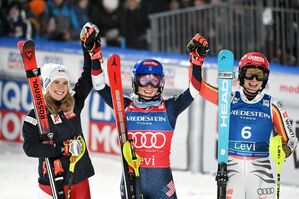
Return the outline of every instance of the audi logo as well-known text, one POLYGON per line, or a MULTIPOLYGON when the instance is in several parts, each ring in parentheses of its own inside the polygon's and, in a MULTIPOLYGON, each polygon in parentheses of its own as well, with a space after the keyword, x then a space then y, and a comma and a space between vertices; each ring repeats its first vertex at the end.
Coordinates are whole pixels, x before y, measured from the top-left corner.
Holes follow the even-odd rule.
POLYGON ((139 149, 142 148, 150 149, 152 148, 159 149, 163 148, 165 144, 167 139, 164 133, 158 132, 152 133, 154 132, 133 132, 135 133, 129 132, 128 134, 129 136, 133 141, 135 148, 139 149))
POLYGON ((258 194, 260 195, 264 195, 273 194, 275 190, 273 189, 275 188, 272 187, 268 188, 259 188, 257 191, 258 194))

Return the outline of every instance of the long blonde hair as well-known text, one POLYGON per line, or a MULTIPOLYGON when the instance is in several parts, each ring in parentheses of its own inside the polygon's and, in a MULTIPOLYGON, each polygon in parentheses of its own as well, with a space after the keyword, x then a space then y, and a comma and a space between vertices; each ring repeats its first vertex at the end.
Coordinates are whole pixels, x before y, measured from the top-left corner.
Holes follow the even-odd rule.
POLYGON ((59 111, 60 110, 61 110, 66 113, 72 113, 74 108, 75 102, 74 98, 73 97, 69 91, 68 91, 66 95, 62 100, 58 102, 53 98, 48 90, 49 89, 46 89, 46 93, 44 94, 46 106, 49 111, 55 116, 57 116, 59 111))

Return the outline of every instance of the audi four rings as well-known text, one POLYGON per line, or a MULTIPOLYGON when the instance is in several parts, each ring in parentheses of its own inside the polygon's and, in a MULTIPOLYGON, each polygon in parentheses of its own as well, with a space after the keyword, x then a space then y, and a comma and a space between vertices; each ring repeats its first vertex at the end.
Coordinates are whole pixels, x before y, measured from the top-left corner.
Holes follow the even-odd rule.
POLYGON ((137 148, 146 148, 148 149, 153 148, 158 149, 163 148, 165 144, 167 139, 165 134, 160 132, 154 132, 156 133, 150 132, 128 132, 129 138, 130 136, 133 141, 134 145, 137 148))

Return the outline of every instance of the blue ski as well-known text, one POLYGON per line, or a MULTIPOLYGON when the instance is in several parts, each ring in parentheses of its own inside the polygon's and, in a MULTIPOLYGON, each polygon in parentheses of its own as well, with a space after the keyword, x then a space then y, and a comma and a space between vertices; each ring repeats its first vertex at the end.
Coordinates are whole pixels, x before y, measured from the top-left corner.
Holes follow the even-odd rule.
POLYGON ((216 177, 217 185, 217 199, 226 199, 226 187, 228 179, 227 173, 228 151, 229 137, 230 115, 231 96, 232 90, 232 80, 234 77, 233 69, 233 65, 234 57, 232 52, 228 50, 222 50, 218 55, 218 168, 216 177))

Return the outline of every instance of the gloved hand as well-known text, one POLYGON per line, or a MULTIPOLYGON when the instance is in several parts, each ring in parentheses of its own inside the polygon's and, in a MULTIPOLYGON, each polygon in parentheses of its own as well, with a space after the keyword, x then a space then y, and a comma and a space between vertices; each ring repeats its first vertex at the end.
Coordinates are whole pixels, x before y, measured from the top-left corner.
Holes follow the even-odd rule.
POLYGON ((206 39, 198 33, 196 33, 194 37, 191 39, 187 45, 187 49, 190 54, 190 62, 198 66, 201 66, 203 62, 205 57, 209 50, 208 43, 206 39))
POLYGON ((102 60, 101 49, 102 48, 101 43, 98 27, 90 22, 87 22, 83 27, 81 30, 80 35, 80 39, 83 43, 83 44, 86 49, 90 54, 92 60, 93 60, 97 59, 102 60))
POLYGON ((73 156, 79 156, 81 154, 82 148, 82 144, 80 140, 74 139, 70 139, 72 140, 68 140, 64 141, 64 146, 63 155, 67 156, 71 154, 73 156))
POLYGON ((292 151, 291 150, 288 146, 287 143, 282 143, 282 147, 284 152, 285 152, 286 158, 290 156, 292 151))

